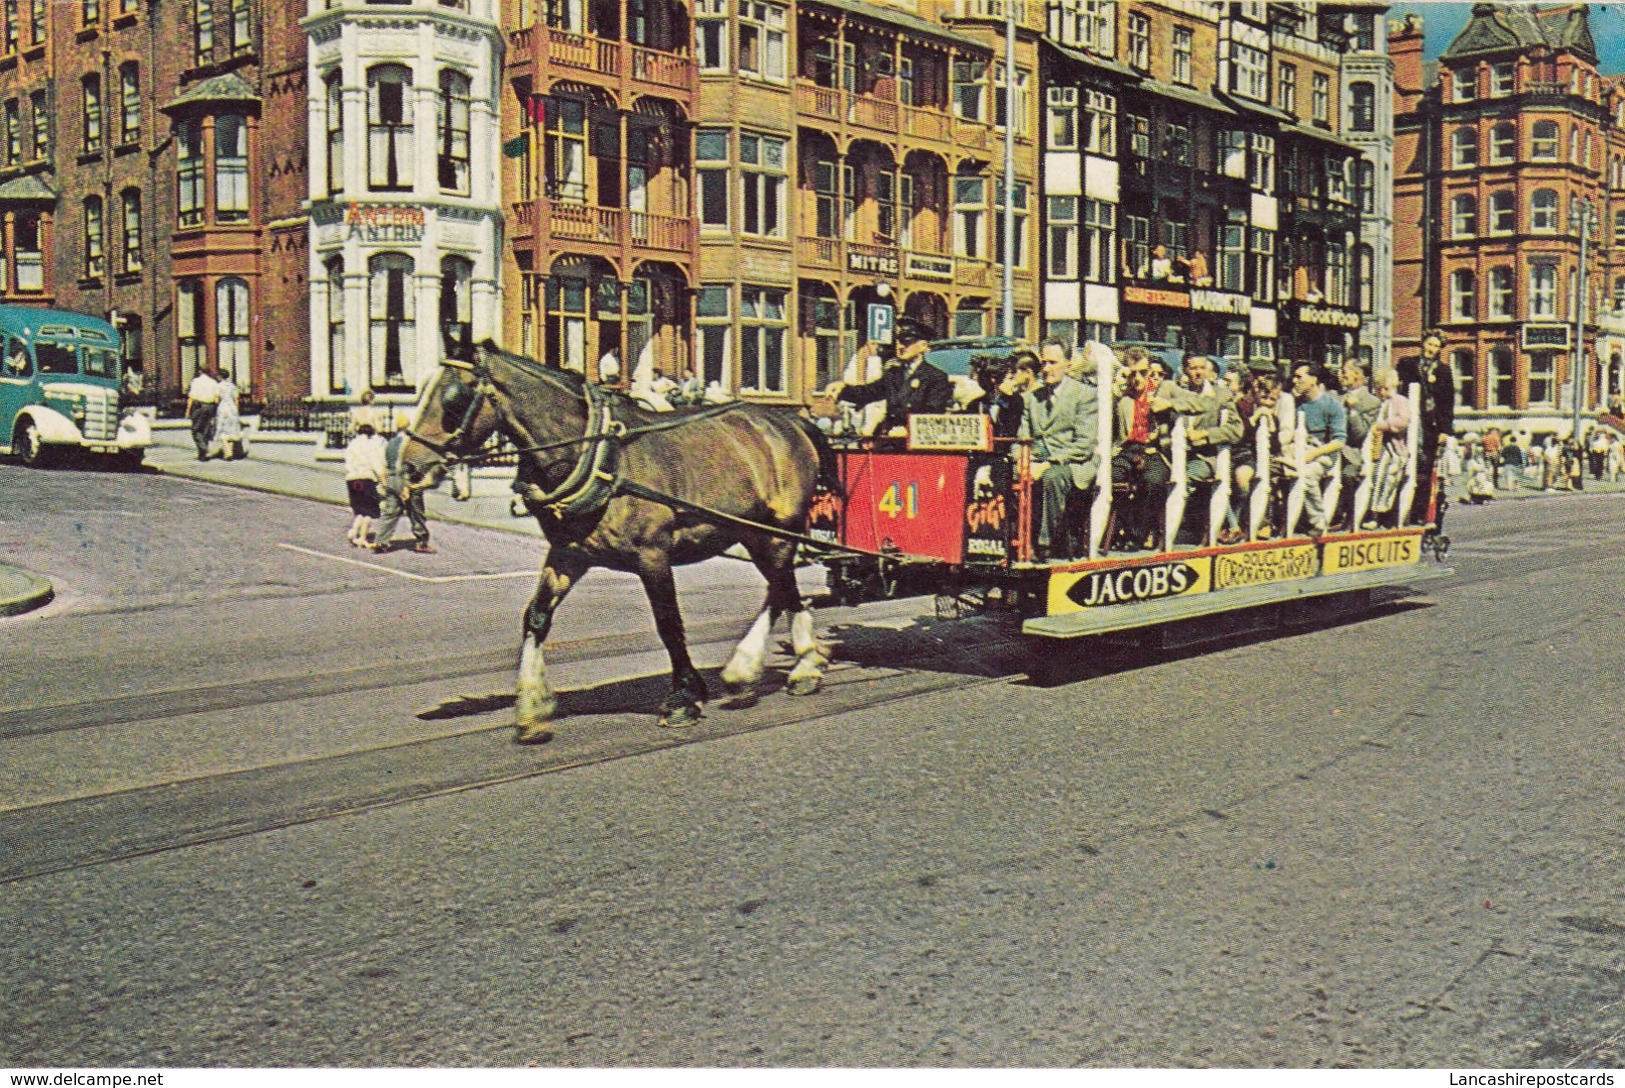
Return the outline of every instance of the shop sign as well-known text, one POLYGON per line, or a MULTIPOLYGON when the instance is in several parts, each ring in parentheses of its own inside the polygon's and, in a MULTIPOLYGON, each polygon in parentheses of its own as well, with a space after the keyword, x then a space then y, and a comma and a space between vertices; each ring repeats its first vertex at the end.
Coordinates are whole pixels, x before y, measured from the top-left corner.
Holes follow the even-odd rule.
POLYGON ((1048 614, 1054 615, 1125 604, 1133 604, 1173 597, 1200 594, 1212 588, 1212 557, 1191 557, 1138 565, 1123 565, 1079 571, 1060 571, 1050 577, 1048 597, 1048 614))
POLYGON ((1299 323, 1313 325, 1330 326, 1348 329, 1358 329, 1362 322, 1359 314, 1329 308, 1308 306, 1299 307, 1298 316, 1299 323))
POLYGON ((899 262, 895 253, 887 254, 868 253, 849 250, 847 255, 849 271, 870 274, 896 276, 899 271, 899 262))
POLYGON ((1133 286, 1124 286, 1123 295, 1124 302, 1169 307, 1190 308, 1190 295, 1185 292, 1133 286))
POLYGON ((425 224, 425 214, 422 206, 350 203, 346 208, 344 221, 350 234, 359 233, 365 242, 417 242, 423 240, 425 224))
POLYGON ((952 281, 954 273, 952 258, 924 254, 908 253, 905 257, 905 275, 917 278, 952 281))
POLYGON ((1569 326, 1565 324, 1546 324, 1530 323, 1522 326, 1522 343, 1525 348, 1569 348, 1569 326))
POLYGON ((1214 589, 1221 589, 1269 584, 1313 577, 1318 571, 1317 549, 1312 543, 1220 554, 1214 557, 1214 589))
POLYGON ((1401 566, 1417 563, 1420 558, 1420 533, 1413 531, 1408 533, 1367 536, 1345 541, 1335 541, 1324 546, 1323 573, 1334 574, 1401 566))
POLYGON ((992 451, 992 418, 984 413, 962 413, 958 414, 915 414, 909 416, 909 450, 933 450, 992 451))
POLYGON ((1251 310, 1251 298, 1246 295, 1206 289, 1197 289, 1190 292, 1190 304, 1192 309, 1197 311, 1247 316, 1251 310))

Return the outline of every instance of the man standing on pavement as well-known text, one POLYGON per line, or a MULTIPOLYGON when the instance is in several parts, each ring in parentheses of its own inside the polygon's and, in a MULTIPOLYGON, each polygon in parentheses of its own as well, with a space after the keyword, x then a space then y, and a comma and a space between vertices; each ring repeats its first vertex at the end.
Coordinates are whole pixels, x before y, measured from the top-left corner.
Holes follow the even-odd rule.
POLYGON ((381 507, 382 516, 378 524, 376 538, 371 551, 382 553, 393 549, 392 536, 403 510, 408 516, 415 541, 412 550, 422 554, 433 554, 437 549, 430 543, 423 494, 405 474, 401 456, 406 439, 406 432, 404 428, 395 432, 385 447, 386 478, 381 507))
POLYGON ((220 391, 215 369, 211 366, 199 371, 188 387, 186 413, 191 423, 191 430, 199 461, 207 460, 214 435, 214 427, 220 400, 220 391))

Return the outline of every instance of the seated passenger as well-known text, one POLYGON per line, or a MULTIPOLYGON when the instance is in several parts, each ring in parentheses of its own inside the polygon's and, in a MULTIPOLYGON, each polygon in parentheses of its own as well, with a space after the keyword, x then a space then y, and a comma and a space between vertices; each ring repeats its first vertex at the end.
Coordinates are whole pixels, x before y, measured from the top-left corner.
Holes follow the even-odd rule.
POLYGON ((1329 474, 1340 470, 1340 453, 1347 440, 1347 414, 1340 399, 1327 389, 1327 374, 1320 364, 1300 363, 1293 370, 1293 392, 1301 407, 1307 439, 1302 465, 1298 465, 1294 458, 1282 456, 1280 462, 1286 472, 1297 474, 1304 484, 1304 509, 1310 523, 1309 536, 1314 537, 1325 533, 1332 513, 1323 508, 1322 486, 1329 474))
POLYGON ((1014 439, 1020 435, 1025 413, 1025 396, 1039 386, 1040 362, 1038 356, 1029 351, 1023 351, 1011 357, 1003 373, 998 375, 991 399, 987 401, 987 411, 992 418, 993 434, 996 439, 1014 439))
POLYGON ((1225 525, 1216 536, 1220 544, 1236 544, 1246 539, 1247 532, 1243 527, 1243 518, 1248 506, 1253 482, 1256 478, 1257 412, 1256 380, 1244 365, 1238 364, 1231 367, 1224 376, 1223 383, 1229 391, 1241 433, 1232 446, 1232 482, 1229 505, 1225 517, 1225 525))
POLYGON ((1358 361, 1351 358, 1344 362, 1341 372, 1344 405, 1347 411, 1347 432, 1342 461, 1343 484, 1336 521, 1351 529, 1355 496, 1360 480, 1363 450, 1371 427, 1380 409, 1381 401, 1368 387, 1366 370, 1358 361))
POLYGON ((1377 375, 1377 390, 1380 403, 1379 412, 1369 432, 1369 440, 1380 445, 1380 453, 1374 469, 1368 517, 1360 528, 1370 530, 1394 525, 1397 500, 1403 485, 1409 456, 1409 438, 1412 410, 1409 400, 1398 393, 1400 381, 1397 371, 1386 367, 1377 375))
MULTIPOLYGON (((1233 394, 1228 384, 1218 382, 1216 366, 1208 356, 1191 354, 1185 357, 1179 383, 1159 386, 1159 397, 1168 402, 1173 411, 1185 419, 1187 453, 1185 482, 1187 495, 1199 486, 1212 485, 1217 479, 1219 454, 1239 439, 1243 429, 1235 408, 1233 394)), ((1194 513, 1196 507, 1187 505, 1185 512, 1188 517, 1194 513)))
POLYGON ((1128 348, 1123 360, 1125 384, 1115 406, 1114 453, 1112 465, 1112 485, 1127 492, 1118 525, 1134 548, 1154 548, 1170 478, 1167 449, 1170 421, 1167 402, 1157 398, 1157 385, 1152 376, 1153 356, 1138 346, 1128 348))
POLYGON ((1043 341, 1040 352, 1042 382, 1023 395, 1024 410, 1018 436, 1031 439, 1032 474, 1039 483, 1042 503, 1036 551, 1040 560, 1071 557, 1072 548, 1068 538, 1067 504, 1082 501, 1078 494, 1093 487, 1099 466, 1097 442, 1098 430, 1097 398, 1094 392, 1066 374, 1072 357, 1070 345, 1056 336, 1043 341))

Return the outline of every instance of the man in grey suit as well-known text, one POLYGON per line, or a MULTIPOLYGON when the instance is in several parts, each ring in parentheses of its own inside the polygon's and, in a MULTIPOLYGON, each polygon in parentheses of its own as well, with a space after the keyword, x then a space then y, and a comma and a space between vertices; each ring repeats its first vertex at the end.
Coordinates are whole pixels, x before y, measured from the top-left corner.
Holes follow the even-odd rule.
POLYGON ((1047 338, 1040 347, 1041 385, 1024 395, 1024 411, 1018 437, 1031 439, 1032 470, 1041 490, 1042 506, 1037 545, 1039 560, 1070 557, 1067 515, 1068 502, 1083 502, 1082 495, 1095 484, 1098 467, 1098 405, 1095 391, 1067 375, 1072 353, 1069 345, 1059 337, 1047 338))
POLYGON ((1227 385, 1218 381, 1216 367, 1210 357, 1192 354, 1184 357, 1180 382, 1176 385, 1165 385, 1159 388, 1159 399, 1152 402, 1154 408, 1165 404, 1185 418, 1187 453, 1186 481, 1189 486, 1211 483, 1216 479, 1216 460, 1220 450, 1232 445, 1241 438, 1243 429, 1233 396, 1227 385))
POLYGON ((1343 478, 1337 521, 1352 530, 1352 516, 1356 491, 1359 485, 1363 448, 1383 402, 1368 389, 1368 375, 1358 359, 1349 356, 1343 363, 1340 374, 1344 404, 1347 411, 1347 441, 1342 452, 1343 457, 1341 469, 1343 478))

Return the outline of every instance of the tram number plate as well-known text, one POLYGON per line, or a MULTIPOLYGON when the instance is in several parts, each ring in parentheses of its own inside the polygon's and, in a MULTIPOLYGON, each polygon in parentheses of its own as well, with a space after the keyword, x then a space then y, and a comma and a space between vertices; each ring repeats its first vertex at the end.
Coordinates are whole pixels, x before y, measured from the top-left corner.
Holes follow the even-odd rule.
POLYGON ((1413 531, 1404 533, 1377 535, 1348 540, 1333 541, 1325 544, 1322 568, 1326 575, 1415 564, 1420 560, 1420 533, 1413 531))
POLYGON ((1204 593, 1212 588, 1213 562, 1211 557, 1190 557, 1144 564, 1121 565, 1077 571, 1060 571, 1050 577, 1048 609, 1050 616, 1108 606, 1139 603, 1173 597, 1204 593))
POLYGON ((1268 584, 1302 579, 1315 576, 1318 570, 1317 548, 1312 544, 1297 544, 1278 547, 1219 554, 1214 557, 1214 589, 1220 589, 1268 584))

